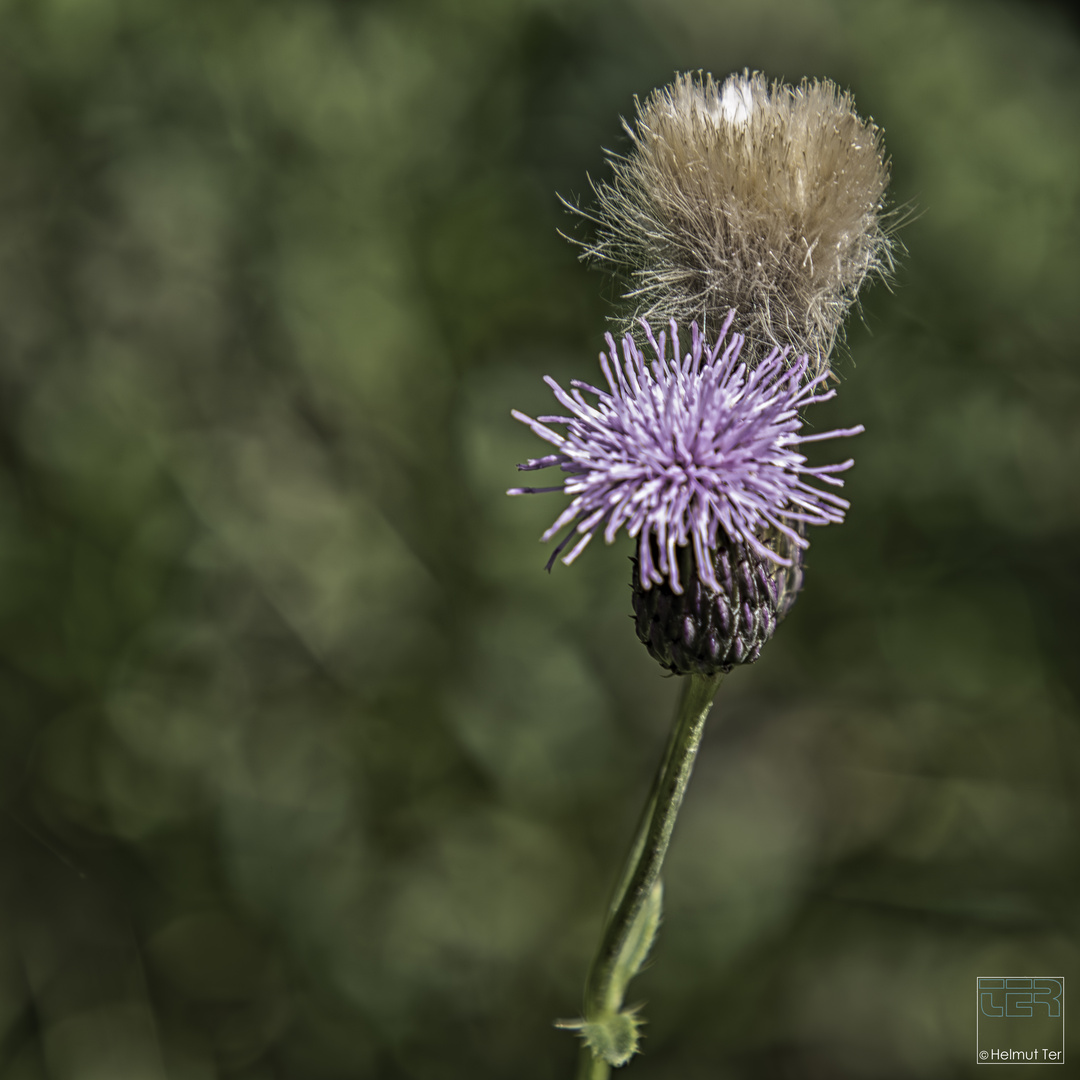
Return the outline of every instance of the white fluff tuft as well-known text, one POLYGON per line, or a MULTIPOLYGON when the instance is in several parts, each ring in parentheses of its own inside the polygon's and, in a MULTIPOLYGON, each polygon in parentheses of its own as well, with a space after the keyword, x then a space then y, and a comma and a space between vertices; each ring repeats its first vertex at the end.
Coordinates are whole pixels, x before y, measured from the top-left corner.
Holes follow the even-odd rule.
POLYGON ((879 127, 857 116, 851 96, 828 80, 804 81, 797 86, 767 82, 762 74, 743 73, 718 84, 710 74, 682 74, 638 104, 635 124, 623 123, 633 145, 625 155, 609 154, 614 178, 593 185, 598 204, 591 210, 570 207, 597 225, 595 240, 583 244, 585 257, 614 271, 623 278, 629 318, 719 327, 732 308, 752 347, 792 346, 794 354, 809 353, 814 370, 823 371, 848 311, 868 276, 887 276, 892 267, 892 245, 882 221, 889 172, 879 127))

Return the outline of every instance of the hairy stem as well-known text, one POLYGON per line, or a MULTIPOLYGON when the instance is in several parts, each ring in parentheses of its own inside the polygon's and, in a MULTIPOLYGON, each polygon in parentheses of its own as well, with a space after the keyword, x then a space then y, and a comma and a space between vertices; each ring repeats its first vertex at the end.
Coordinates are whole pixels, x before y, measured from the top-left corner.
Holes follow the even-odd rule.
MULTIPOLYGON (((709 711, 723 675, 685 677, 680 703, 665 754, 610 907, 601 942, 586 983, 585 1024, 603 1024, 620 1014, 627 985, 645 958, 660 919, 660 874, 676 819, 686 791, 709 711)), ((581 1057, 578 1080, 605 1080, 610 1065, 585 1045, 581 1057)))

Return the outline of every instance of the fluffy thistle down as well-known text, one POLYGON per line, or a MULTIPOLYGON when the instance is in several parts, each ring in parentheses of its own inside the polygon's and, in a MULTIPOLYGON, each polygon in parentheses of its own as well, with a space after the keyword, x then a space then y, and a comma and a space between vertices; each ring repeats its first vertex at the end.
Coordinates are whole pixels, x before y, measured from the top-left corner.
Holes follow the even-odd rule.
POLYGON ((768 84, 762 75, 744 73, 717 84, 710 75, 682 74, 638 104, 635 124, 623 123, 632 145, 627 155, 610 154, 613 180, 593 185, 598 205, 591 211, 569 206, 594 222, 597 234, 582 255, 622 275, 635 319, 700 323, 707 334, 733 308, 756 355, 790 344, 794 355, 809 353, 813 372, 823 371, 848 310, 868 276, 886 274, 892 267, 890 243, 882 219, 889 172, 880 129, 856 115, 852 98, 828 80, 768 84))
POLYGON ((729 332, 734 314, 730 313, 711 348, 693 323, 690 350, 682 353, 675 321, 670 321, 670 355, 666 332, 656 338, 646 320, 640 325, 653 356, 650 360, 628 332, 623 339, 621 363, 613 337, 607 335, 608 352, 599 355, 607 390, 573 379, 569 393, 549 377, 545 379, 568 414, 531 418, 515 410, 511 414, 556 448, 555 452, 517 466, 523 471, 558 466, 567 477, 552 488, 511 488, 509 495, 564 491, 572 500, 542 537, 546 542, 566 529, 548 563, 548 569, 572 541, 576 541, 562 562, 571 564, 598 532, 611 544, 622 529, 638 542, 636 577, 644 590, 662 582, 676 594, 684 592, 678 549, 690 545, 697 577, 712 594, 721 591, 714 556, 719 543, 736 543, 775 565, 792 566, 793 558, 780 552, 808 546, 801 525, 841 522, 849 504, 835 493, 817 488, 809 480, 842 487, 837 474, 853 462, 811 467, 798 449, 802 443, 862 432, 862 427, 803 435, 799 410, 834 397, 835 391, 819 392, 826 375, 808 376, 806 356, 790 361, 787 350, 775 349, 752 369, 740 359, 744 336, 729 332), (765 534, 782 537, 784 543, 764 544, 765 534), (564 435, 550 425, 564 426, 564 435))

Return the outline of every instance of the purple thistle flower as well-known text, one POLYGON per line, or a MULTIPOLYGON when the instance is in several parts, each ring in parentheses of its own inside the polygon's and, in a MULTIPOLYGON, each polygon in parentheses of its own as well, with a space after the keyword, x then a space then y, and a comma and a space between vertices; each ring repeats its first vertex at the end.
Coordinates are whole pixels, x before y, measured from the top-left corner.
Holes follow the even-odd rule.
POLYGON ((510 495, 562 491, 573 499, 541 538, 546 542, 568 526, 546 566, 549 570, 572 539, 580 537, 562 562, 571 564, 600 529, 610 545, 621 528, 638 541, 640 582, 645 590, 668 579, 673 593, 683 592, 675 549, 691 543, 698 574, 710 591, 720 592, 712 557, 720 532, 778 565, 792 564, 758 538, 770 525, 802 549, 809 544, 790 523, 824 524, 842 522, 848 501, 808 483, 806 477, 839 487, 844 482, 833 475, 850 467, 854 461, 810 468, 797 449, 801 443, 861 433, 863 426, 801 436, 800 408, 833 398, 835 390, 818 393, 826 374, 804 382, 809 365, 806 355, 787 365, 788 350, 775 349, 754 368, 739 359, 745 337, 729 331, 735 313, 730 313, 713 348, 709 348, 693 322, 691 350, 681 359, 677 324, 670 321, 672 356, 667 355, 667 335, 662 331, 657 342, 647 321, 640 321, 655 358, 649 362, 628 333, 623 339, 621 365, 612 336, 607 334, 608 353, 599 355, 608 391, 574 379, 568 394, 550 376, 544 379, 570 415, 531 418, 515 410, 511 414, 558 450, 517 466, 523 472, 558 465, 568 476, 553 488, 511 488, 510 495), (551 429, 550 424, 565 425, 565 436, 551 429), (596 395, 595 406, 582 393, 596 395))

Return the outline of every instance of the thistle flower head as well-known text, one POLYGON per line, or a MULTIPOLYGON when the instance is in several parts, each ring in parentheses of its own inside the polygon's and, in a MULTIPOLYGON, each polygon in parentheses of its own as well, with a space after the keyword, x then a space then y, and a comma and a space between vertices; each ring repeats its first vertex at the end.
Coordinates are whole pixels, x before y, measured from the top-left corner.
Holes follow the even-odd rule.
POLYGON ((890 241, 881 223, 889 172, 879 128, 857 116, 851 97, 827 80, 768 84, 763 75, 743 73, 718 84, 710 75, 683 74, 638 105, 635 124, 623 123, 632 145, 626 155, 610 154, 613 180, 593 185, 598 203, 592 211, 569 206, 596 224, 596 239, 584 244, 584 256, 622 275, 634 317, 699 323, 708 332, 734 308, 751 345, 793 347, 793 355, 808 353, 812 372, 823 371, 846 314, 868 276, 887 273, 892 264, 890 241))
POLYGON ((515 410, 512 414, 555 448, 555 452, 517 466, 524 471, 559 465, 566 477, 560 485, 544 488, 514 488, 509 495, 561 491, 572 500, 542 537, 546 542, 566 528, 549 562, 548 569, 573 540, 577 540, 562 562, 571 563, 599 531, 610 544, 622 528, 638 542, 638 576, 644 590, 665 581, 676 595, 684 591, 676 550, 690 544, 698 577, 709 591, 720 591, 713 555, 720 541, 741 544, 776 565, 790 566, 792 560, 761 541, 772 529, 797 549, 808 546, 799 524, 840 523, 849 504, 835 493, 817 488, 810 479, 842 487, 837 475, 853 462, 811 467, 799 450, 801 443, 859 433, 863 427, 802 435, 799 409, 831 398, 836 391, 819 392, 825 374, 807 379, 807 357, 788 362, 787 350, 776 349, 752 369, 740 359, 744 336, 729 332, 734 315, 730 313, 711 348, 693 323, 690 350, 682 353, 676 321, 670 321, 670 341, 663 331, 657 339, 646 321, 641 326, 653 357, 648 359, 629 333, 623 339, 621 361, 610 333, 600 360, 607 390, 573 379, 569 393, 548 376, 546 380, 568 414, 531 418, 515 410), (562 435, 550 425, 565 427, 562 435))

